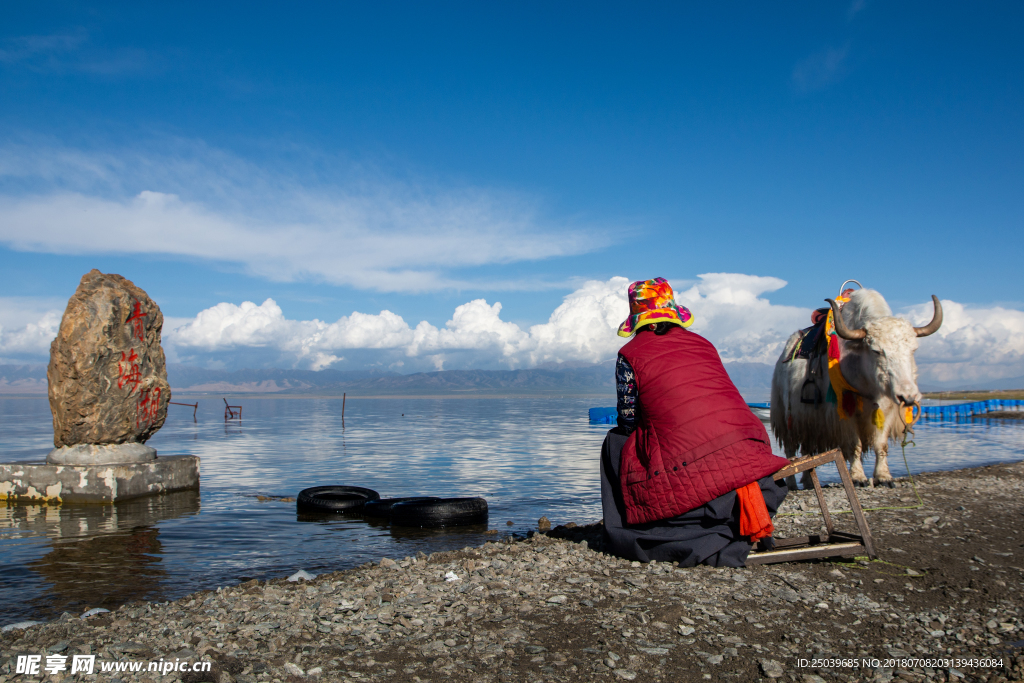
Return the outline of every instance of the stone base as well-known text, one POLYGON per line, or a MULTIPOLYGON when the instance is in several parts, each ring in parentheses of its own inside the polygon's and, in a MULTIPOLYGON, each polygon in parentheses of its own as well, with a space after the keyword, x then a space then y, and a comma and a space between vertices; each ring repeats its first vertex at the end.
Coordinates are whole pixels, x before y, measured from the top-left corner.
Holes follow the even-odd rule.
POLYGON ((141 443, 125 443, 123 444, 80 444, 55 448, 47 455, 46 462, 50 464, 71 465, 103 465, 150 462, 156 459, 157 455, 156 450, 141 443))
POLYGON ((148 463, 97 465, 68 465, 33 463, 0 463, 0 499, 12 502, 65 504, 70 503, 96 503, 107 504, 117 501, 175 491, 199 488, 199 457, 190 455, 160 457, 148 463))

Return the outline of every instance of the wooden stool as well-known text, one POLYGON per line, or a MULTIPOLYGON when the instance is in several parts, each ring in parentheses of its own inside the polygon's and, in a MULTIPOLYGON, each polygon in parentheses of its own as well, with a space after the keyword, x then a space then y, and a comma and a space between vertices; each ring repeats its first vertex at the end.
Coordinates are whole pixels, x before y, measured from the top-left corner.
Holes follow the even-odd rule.
POLYGON ((867 555, 873 559, 877 557, 871 533, 855 492, 853 484, 840 449, 835 449, 825 453, 800 459, 781 469, 772 477, 776 481, 808 470, 828 532, 825 536, 815 535, 785 539, 781 538, 775 539, 775 549, 771 551, 750 553, 746 561, 746 566, 825 557, 867 555), (834 530, 832 520, 816 472, 814 468, 833 461, 837 467, 855 519, 860 535, 851 534, 834 530))

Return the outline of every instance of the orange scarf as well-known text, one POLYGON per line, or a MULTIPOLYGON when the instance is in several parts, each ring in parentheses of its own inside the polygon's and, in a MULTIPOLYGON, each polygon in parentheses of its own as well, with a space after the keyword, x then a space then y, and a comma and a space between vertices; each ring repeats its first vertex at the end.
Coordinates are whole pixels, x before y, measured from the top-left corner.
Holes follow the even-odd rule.
POLYGON ((740 534, 749 537, 751 544, 762 538, 771 537, 774 528, 757 480, 737 490, 740 507, 740 534))

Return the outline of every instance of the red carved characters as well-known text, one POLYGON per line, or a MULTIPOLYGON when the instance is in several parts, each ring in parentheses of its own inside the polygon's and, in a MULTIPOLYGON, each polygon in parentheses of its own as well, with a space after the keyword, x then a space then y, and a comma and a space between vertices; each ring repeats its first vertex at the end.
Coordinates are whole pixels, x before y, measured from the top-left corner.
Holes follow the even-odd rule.
POLYGON ((133 393, 137 388, 141 380, 141 375, 140 360, 134 349, 130 349, 130 353, 126 356, 125 352, 121 351, 121 360, 118 364, 118 372, 119 374, 117 383, 120 390, 127 386, 131 387, 129 394, 133 393))
POLYGON ((145 319, 147 314, 141 311, 141 306, 140 302, 136 301, 131 316, 126 320, 126 324, 132 323, 132 336, 141 342, 145 342, 145 319))
POLYGON ((141 344, 141 349, 131 348, 122 352, 118 366, 117 387, 122 390, 127 389, 128 396, 136 395, 136 430, 145 430, 157 421, 162 391, 161 387, 142 388, 150 382, 143 383, 143 358, 139 354, 146 354, 146 319, 148 314, 143 311, 140 301, 134 301, 131 314, 124 323, 130 326, 131 345, 141 344))
POLYGON ((158 386, 154 388, 142 391, 137 404, 137 428, 150 424, 155 421, 158 411, 161 394, 161 390, 158 386))

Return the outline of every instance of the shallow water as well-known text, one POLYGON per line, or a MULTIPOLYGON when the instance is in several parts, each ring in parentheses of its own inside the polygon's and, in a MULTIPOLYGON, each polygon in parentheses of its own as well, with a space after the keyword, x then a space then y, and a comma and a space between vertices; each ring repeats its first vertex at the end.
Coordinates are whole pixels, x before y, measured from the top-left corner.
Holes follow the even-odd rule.
MULTIPOLYGON (((180 493, 109 506, 46 507, 21 505, 0 508, 0 624, 117 604, 134 599, 162 600, 247 579, 284 576, 300 568, 315 573, 351 567, 367 561, 479 544, 494 537, 485 531, 525 533, 544 514, 554 523, 595 521, 601 517, 597 457, 608 425, 589 425, 586 409, 603 403, 590 398, 438 399, 349 399, 342 428, 340 399, 242 399, 244 420, 226 425, 216 400, 201 398, 197 423, 190 408, 173 405, 166 425, 149 443, 162 454, 191 453, 201 457, 201 493, 180 493), (379 491, 383 497, 422 495, 486 497, 491 510, 488 526, 429 532, 395 528, 350 516, 298 516, 293 502, 258 500, 257 495, 295 496, 302 488, 325 484, 362 485, 379 491)), ((971 422, 918 424, 915 446, 907 448, 907 456, 914 473, 1024 459, 1024 424, 977 419, 971 422)), ((4 399, 0 401, 0 440, 6 461, 41 460, 53 445, 50 415, 46 399, 4 399)), ((889 461, 894 476, 906 475, 898 446, 889 461)), ((823 481, 837 481, 836 472, 822 468, 823 481)))

